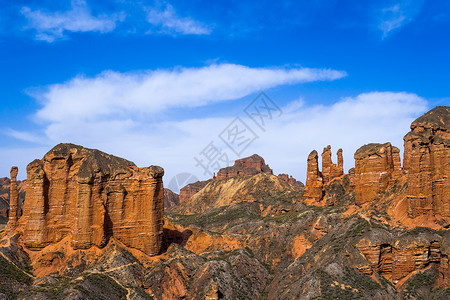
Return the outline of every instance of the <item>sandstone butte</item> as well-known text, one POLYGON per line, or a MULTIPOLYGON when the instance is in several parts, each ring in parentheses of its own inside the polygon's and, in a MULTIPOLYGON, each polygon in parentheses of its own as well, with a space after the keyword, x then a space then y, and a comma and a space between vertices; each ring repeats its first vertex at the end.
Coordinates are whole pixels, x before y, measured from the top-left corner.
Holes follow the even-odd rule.
POLYGON ((15 186, 17 168, 11 168, 11 206, 7 231, 21 234, 24 245, 29 249, 38 250, 69 236, 73 249, 87 249, 93 246, 104 247, 112 236, 128 247, 137 249, 149 255, 158 254, 161 250, 163 227, 163 205, 164 195, 162 179, 165 170, 157 166, 138 168, 130 161, 95 150, 71 144, 59 144, 52 149, 40 160, 35 160, 27 166, 27 188, 22 217, 18 218, 17 209, 17 190, 15 186))

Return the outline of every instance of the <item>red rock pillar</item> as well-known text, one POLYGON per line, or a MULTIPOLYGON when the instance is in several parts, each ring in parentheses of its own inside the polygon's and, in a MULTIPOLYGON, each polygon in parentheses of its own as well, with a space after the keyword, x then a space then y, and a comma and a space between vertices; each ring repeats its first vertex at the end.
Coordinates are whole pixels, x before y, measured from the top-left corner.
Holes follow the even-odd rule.
POLYGON ((19 197, 17 187, 17 179, 16 179, 18 172, 18 168, 14 166, 14 167, 11 168, 10 174, 11 178, 10 189, 10 201, 9 216, 9 220, 7 226, 7 232, 10 233, 14 232, 15 228, 17 227, 18 215, 18 199, 19 197))
POLYGON ((23 238, 25 246, 32 249, 40 249, 48 245, 46 238, 46 213, 48 210, 48 195, 49 183, 40 160, 35 160, 27 166, 27 183, 26 200, 24 204, 24 211, 23 215, 27 218, 25 229, 23 234, 23 238))
POLYGON ((321 173, 319 172, 318 161, 318 154, 316 150, 314 150, 308 155, 307 170, 307 177, 303 199, 307 201, 313 201, 317 202, 321 200, 323 196, 323 181, 321 173))
POLYGON ((343 163, 343 151, 344 150, 340 149, 337 151, 338 163, 338 170, 341 176, 342 175, 344 174, 343 163))
POLYGON ((160 253, 162 244, 163 230, 164 193, 162 177, 165 171, 160 167, 152 166, 148 168, 149 178, 142 182, 144 184, 139 205, 139 210, 136 230, 137 228, 138 243, 137 248, 149 255, 156 255, 160 253))
POLYGON ((323 183, 325 184, 332 180, 332 165, 331 150, 331 146, 329 145, 323 149, 322 158, 322 169, 323 183))

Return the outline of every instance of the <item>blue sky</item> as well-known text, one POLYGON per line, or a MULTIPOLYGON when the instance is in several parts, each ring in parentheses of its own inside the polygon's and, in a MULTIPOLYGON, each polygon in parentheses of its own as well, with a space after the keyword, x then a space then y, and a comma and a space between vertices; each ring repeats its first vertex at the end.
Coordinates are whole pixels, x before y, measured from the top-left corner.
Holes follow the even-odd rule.
MULTIPOLYGON (((255 153, 261 154, 276 173, 288 173, 304 181, 308 152, 331 144, 333 152, 343 147, 345 168, 354 167, 353 152, 365 143, 390 141, 399 148, 412 120, 434 106, 450 104, 450 0, 361 1, 339 0, 279 1, 95 1, 91 0, 55 1, 0 1, 0 177, 9 175, 11 165, 19 165, 19 177, 26 178, 25 165, 35 158, 39 158, 58 142, 72 142, 127 158, 142 166, 157 164, 166 168, 166 183, 180 172, 189 172, 201 179, 210 177, 196 162, 210 143, 231 161, 255 153), (219 136, 238 116, 257 137, 239 155, 219 136), (263 129, 243 111, 262 90, 280 110, 267 120, 263 129)), ((215 163, 209 170, 214 171, 220 163, 215 163)))

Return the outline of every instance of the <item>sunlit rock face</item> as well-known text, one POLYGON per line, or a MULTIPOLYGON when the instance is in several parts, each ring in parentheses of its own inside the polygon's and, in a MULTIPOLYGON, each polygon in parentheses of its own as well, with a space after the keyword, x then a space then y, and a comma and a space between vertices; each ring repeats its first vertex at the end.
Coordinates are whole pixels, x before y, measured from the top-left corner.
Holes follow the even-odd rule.
POLYGON ((383 144, 371 143, 361 147, 356 151, 354 156, 355 160, 354 178, 355 194, 355 201, 357 205, 359 205, 376 200, 378 198, 383 194, 391 183, 401 175, 401 165, 399 153, 399 149, 388 143, 383 144))
POLYGON ((414 218, 421 215, 430 213, 447 217, 450 216, 450 186, 449 182, 450 170, 450 107, 438 106, 417 119, 411 125, 411 130, 404 138, 404 169, 407 173, 408 179, 407 200, 408 198, 408 216, 414 218))
POLYGON ((72 245, 75 249, 86 249, 92 246, 103 247, 108 241, 113 236, 127 246, 138 249, 150 255, 159 253, 161 249, 163 226, 164 193, 162 179, 165 170, 157 166, 138 168, 130 161, 95 150, 71 144, 59 144, 51 150, 40 160, 35 160, 27 166, 27 190, 22 216, 18 223, 17 231, 22 232, 24 245, 32 249, 39 249, 70 236, 72 245))

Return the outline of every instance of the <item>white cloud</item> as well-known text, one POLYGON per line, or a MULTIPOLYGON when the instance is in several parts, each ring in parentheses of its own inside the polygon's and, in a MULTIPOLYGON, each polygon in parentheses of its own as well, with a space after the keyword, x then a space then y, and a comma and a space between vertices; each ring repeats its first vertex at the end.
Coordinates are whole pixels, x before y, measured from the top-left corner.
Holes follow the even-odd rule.
POLYGON ((96 32, 105 33, 114 30, 117 21, 123 19, 124 15, 104 15, 92 16, 90 9, 84 0, 71 0, 71 10, 63 12, 48 12, 41 10, 33 10, 28 7, 23 7, 20 12, 26 17, 29 23, 27 27, 35 30, 37 35, 34 37, 38 40, 43 40, 48 42, 52 42, 57 39, 64 38, 67 32, 96 32))
POLYGON ((383 39, 387 37, 391 32, 413 21, 421 9, 423 4, 423 0, 403 0, 394 2, 396 3, 388 7, 383 8, 380 12, 379 18, 378 29, 383 32, 383 39))
POLYGON ((189 35, 208 35, 212 32, 212 28, 204 24, 189 17, 182 17, 178 16, 172 5, 166 4, 164 9, 153 8, 149 10, 148 17, 147 19, 149 23, 159 28, 161 33, 171 34, 174 35, 178 34, 189 35))
POLYGON ((148 71, 137 73, 122 73, 107 71, 93 78, 77 77, 65 83, 49 86, 46 92, 33 95, 41 100, 44 106, 38 111, 37 116, 40 120, 56 123, 63 123, 69 120, 96 120, 100 118, 133 114, 155 114, 174 107, 196 107, 222 101, 237 99, 261 90, 281 85, 323 80, 331 80, 338 79, 346 75, 344 72, 322 69, 295 68, 291 69, 271 68, 252 68, 240 65, 230 64, 219 64, 198 68, 179 68, 171 70, 148 71))

